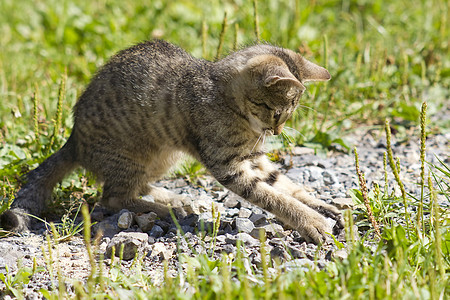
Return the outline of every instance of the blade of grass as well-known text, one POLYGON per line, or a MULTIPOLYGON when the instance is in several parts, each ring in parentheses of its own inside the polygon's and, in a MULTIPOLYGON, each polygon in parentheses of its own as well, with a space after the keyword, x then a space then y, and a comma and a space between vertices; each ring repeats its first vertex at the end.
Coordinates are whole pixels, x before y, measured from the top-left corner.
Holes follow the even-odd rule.
POLYGON ((407 203, 406 192, 403 183, 400 178, 399 173, 399 169, 396 164, 394 160, 392 148, 391 143, 391 136, 390 123, 388 119, 387 118, 385 122, 385 126, 387 145, 387 152, 388 160, 396 181, 400 188, 402 196, 405 213, 405 217, 407 225, 408 228, 410 224, 410 217, 407 210, 407 203))

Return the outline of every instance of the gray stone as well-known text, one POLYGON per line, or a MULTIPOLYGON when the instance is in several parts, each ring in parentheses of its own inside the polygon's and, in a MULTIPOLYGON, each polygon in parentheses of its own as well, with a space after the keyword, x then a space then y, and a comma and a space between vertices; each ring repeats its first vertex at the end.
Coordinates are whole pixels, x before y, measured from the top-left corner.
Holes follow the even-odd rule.
POLYGON ((321 178, 322 180, 323 175, 321 174, 325 171, 322 168, 314 166, 312 166, 308 168, 309 175, 309 179, 307 179, 311 182, 320 181, 321 178))
POLYGON ((164 234, 164 230, 158 225, 154 225, 151 229, 149 233, 148 234, 153 237, 155 238, 159 238, 160 237, 164 234))
POLYGON ((272 259, 281 261, 282 262, 288 260, 290 257, 288 253, 283 246, 274 246, 270 252, 270 255, 272 259))
POLYGON ((148 236, 146 233, 132 232, 120 232, 111 239, 106 248, 106 257, 111 258, 112 252, 112 248, 115 247, 115 256, 119 257, 122 245, 123 245, 123 254, 122 258, 125 260, 130 260, 134 258, 136 254, 141 254, 145 251, 148 244, 148 236))
POLYGON ((212 231, 213 229, 213 224, 215 220, 213 220, 212 215, 213 214, 209 211, 210 212, 205 212, 199 215, 198 221, 198 225, 197 226, 199 230, 212 231))
POLYGON ((260 244, 260 242, 256 239, 251 236, 247 233, 245 233, 241 232, 243 233, 239 233, 236 235, 226 234, 226 243, 233 244, 231 245, 236 245, 238 240, 240 240, 245 246, 252 247, 259 246, 260 244))
POLYGON ((208 185, 208 183, 205 179, 199 178, 197 180, 197 185, 201 186, 202 187, 207 187, 208 185))
POLYGON ((151 248, 151 252, 149 254, 150 258, 151 257, 159 256, 160 260, 168 260, 173 257, 173 254, 176 248, 175 246, 171 244, 167 245, 161 242, 156 242, 158 243, 153 244, 151 248))
POLYGON ((322 174, 324 183, 326 185, 331 185, 338 184, 339 182, 336 176, 333 171, 328 170, 324 170, 322 174))
POLYGON ((251 216, 252 212, 250 209, 246 208, 242 208, 244 207, 240 208, 238 216, 242 218, 249 218, 251 216))
POLYGON ((228 216, 233 217, 237 215, 238 215, 240 210, 237 208, 230 208, 232 209, 227 209, 226 211, 228 216))
POLYGON ((300 247, 292 246, 293 245, 288 245, 287 248, 288 252, 292 255, 293 258, 306 258, 306 256, 304 252, 300 247))
POLYGON ((252 221, 255 226, 263 225, 267 223, 267 219, 265 214, 259 213, 254 213, 250 216, 249 220, 252 221))
MULTIPOLYGON (((191 203, 192 209, 195 214, 201 214, 206 212, 210 212, 212 208, 213 202, 214 202, 212 198, 209 196, 205 194, 203 194, 197 199, 191 203)), ((215 202, 214 205, 218 206, 215 202)))
POLYGON ((239 204, 239 202, 237 196, 230 194, 228 194, 225 199, 224 202, 224 206, 230 208, 234 208, 238 206, 239 204))
POLYGON ((100 233, 103 236, 111 237, 120 232, 121 230, 117 225, 117 220, 116 218, 116 222, 112 222, 114 218, 108 218, 106 219, 93 225, 92 227, 93 235, 96 235, 100 233))
POLYGON ((185 180, 181 178, 177 179, 174 182, 174 184, 175 188, 179 188, 187 186, 187 184, 185 180))
POLYGON ((332 257, 339 260, 343 260, 347 259, 348 255, 348 254, 347 250, 343 249, 339 249, 337 250, 332 253, 332 257))
POLYGON ((132 225, 133 221, 133 213, 129 211, 125 210, 120 215, 117 222, 117 226, 122 229, 127 229, 132 225))
POLYGON ((263 214, 264 212, 261 208, 254 206, 252 206, 251 209, 254 214, 263 214))
POLYGON ((310 155, 314 154, 314 149, 306 147, 294 147, 292 150, 292 154, 297 156, 306 155, 310 155))
POLYGON ((178 222, 182 226, 191 226, 193 227, 197 225, 199 218, 199 216, 195 214, 191 214, 187 216, 178 222))
POLYGON ((282 226, 278 224, 274 223, 264 225, 260 226, 254 229, 264 229, 264 230, 269 237, 285 237, 286 235, 282 226))
POLYGON ((266 228, 260 227, 256 228, 254 228, 249 234, 256 239, 261 240, 262 237, 266 238, 267 233, 265 229, 266 228))
POLYGON ((135 220, 139 227, 144 232, 146 232, 150 230, 154 225, 155 221, 157 217, 157 214, 153 212, 149 212, 151 213, 137 215, 135 216, 135 220))
POLYGON ((255 226, 249 219, 243 218, 236 218, 234 222, 234 224, 237 230, 240 232, 250 233, 255 227, 255 226))

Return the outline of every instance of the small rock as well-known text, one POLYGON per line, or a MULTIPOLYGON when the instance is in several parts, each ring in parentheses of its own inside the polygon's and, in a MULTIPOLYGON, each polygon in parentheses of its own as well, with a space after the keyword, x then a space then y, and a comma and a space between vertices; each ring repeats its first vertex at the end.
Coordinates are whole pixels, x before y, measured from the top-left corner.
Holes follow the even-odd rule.
POLYGON ((232 208, 227 210, 227 215, 231 217, 233 217, 237 215, 238 215, 240 210, 237 208, 232 208))
POLYGON ((151 251, 149 255, 151 257, 158 256, 163 260, 167 260, 173 257, 174 249, 172 246, 168 245, 166 246, 164 243, 158 242, 154 244, 153 243, 151 251))
POLYGON ((270 252, 270 254, 271 258, 275 260, 279 260, 282 262, 288 260, 290 257, 286 250, 281 246, 274 246, 270 252))
POLYGON ((294 147, 292 150, 292 154, 297 156, 304 155, 309 155, 307 154, 313 155, 314 153, 314 149, 306 147, 294 147))
POLYGON ((236 196, 228 194, 224 201, 224 206, 228 208, 234 208, 238 206, 240 204, 236 196))
POLYGON ((192 202, 191 206, 194 213, 196 214, 200 214, 211 211, 211 210, 213 203, 213 199, 209 196, 205 194, 201 196, 200 197, 200 198, 192 202))
POLYGON ((239 211, 239 212, 238 216, 241 218, 249 218, 251 216, 252 212, 250 209, 241 207, 239 211))
POLYGON ((222 251, 228 254, 233 253, 237 252, 236 251, 236 247, 230 244, 224 244, 221 248, 222 251))
POLYGON ((158 225, 153 225, 153 226, 148 234, 150 234, 148 235, 155 238, 155 239, 160 237, 164 234, 164 230, 158 225))
POLYGON ((202 187, 206 187, 208 186, 208 182, 204 179, 200 178, 198 178, 197 183, 198 186, 202 187))
POLYGON ((185 180, 181 178, 177 179, 174 182, 174 184, 175 188, 179 188, 187 186, 187 184, 185 180))
POLYGON ((194 214, 191 214, 187 216, 178 222, 182 226, 191 226, 193 227, 197 225, 199 219, 198 215, 194 214))
POLYGON ((133 213, 129 211, 125 210, 120 214, 120 215, 118 219, 117 226, 122 229, 127 229, 132 225, 133 221, 133 213))
POLYGON ((181 229, 184 234, 188 232, 192 232, 190 233, 194 232, 194 228, 190 226, 184 225, 180 227, 182 228, 181 229))
POLYGON ((265 238, 267 234, 265 228, 261 227, 257 227, 259 228, 254 228, 249 234, 254 238, 259 240, 263 237, 265 238))
POLYGON ((335 253, 332 253, 332 257, 336 259, 343 260, 345 260, 348 256, 348 252, 344 249, 340 249, 333 252, 335 253))
POLYGON ((318 181, 323 178, 322 173, 324 172, 322 168, 314 166, 312 166, 308 168, 309 176, 309 181, 311 182, 318 181))
POLYGON ((151 195, 144 195, 143 197, 142 195, 142 200, 153 203, 155 203, 155 200, 153 196, 151 195))
POLYGON ((270 223, 265 225, 259 226, 255 229, 264 229, 266 233, 267 234, 268 234, 272 237, 285 237, 286 235, 282 226, 278 224, 274 223, 270 223))
POLYGON ((213 220, 211 212, 204 212, 198 216, 198 224, 197 226, 199 230, 206 231, 212 231, 213 229, 213 222, 214 224, 215 220, 213 220))
POLYGON ((226 243, 233 244, 231 245, 236 245, 237 241, 240 240, 245 246, 252 247, 259 246, 260 244, 260 242, 256 239, 251 236, 247 233, 245 233, 241 232, 236 235, 226 234, 226 243))
POLYGON ((288 245, 287 248, 289 252, 292 256, 294 258, 306 258, 306 256, 304 252, 298 247, 292 246, 293 245, 288 245))
POLYGON ((264 212, 261 208, 254 206, 252 206, 251 209, 254 214, 263 214, 264 212))
POLYGON ((244 218, 236 218, 234 222, 234 225, 239 232, 243 232, 248 233, 252 232, 252 231, 255 227, 255 226, 251 220, 244 218))
POLYGON ((159 220, 159 219, 155 221, 155 225, 161 226, 160 227, 164 230, 162 231, 167 232, 170 228, 171 227, 170 223, 167 222, 163 220, 159 220))
POLYGON ((336 198, 332 200, 332 204, 337 207, 337 208, 342 210, 345 209, 352 209, 354 208, 354 204, 352 198, 336 198))
POLYGON ((93 235, 98 235, 101 231, 102 236, 112 237, 121 231, 121 229, 117 226, 117 222, 112 222, 109 218, 93 225, 92 228, 93 235))
POLYGON ((157 217, 157 214, 153 212, 150 212, 150 213, 138 215, 135 216, 135 220, 139 227, 144 232, 149 231, 154 225, 155 221, 157 217))
POLYGON ((338 184, 339 182, 334 172, 328 171, 330 170, 326 170, 322 173, 324 184, 327 185, 331 185, 338 184))
POLYGON ((254 213, 250 216, 249 220, 256 226, 263 225, 267 223, 267 219, 265 214, 254 213))
POLYGON ((106 257, 110 258, 112 253, 112 248, 115 247, 115 256, 119 257, 122 245, 123 245, 123 254, 122 258, 125 260, 130 260, 134 258, 137 253, 141 253, 145 251, 148 244, 148 236, 146 233, 132 232, 120 232, 112 238, 107 246, 106 251, 106 257))

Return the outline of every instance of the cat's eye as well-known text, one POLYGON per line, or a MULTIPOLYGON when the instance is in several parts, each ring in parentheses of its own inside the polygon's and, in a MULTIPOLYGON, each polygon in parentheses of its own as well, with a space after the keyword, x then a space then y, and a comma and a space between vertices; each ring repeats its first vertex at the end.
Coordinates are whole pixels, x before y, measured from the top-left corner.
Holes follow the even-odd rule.
POLYGON ((275 112, 273 116, 274 120, 277 122, 278 122, 281 116, 281 113, 279 112, 275 112))

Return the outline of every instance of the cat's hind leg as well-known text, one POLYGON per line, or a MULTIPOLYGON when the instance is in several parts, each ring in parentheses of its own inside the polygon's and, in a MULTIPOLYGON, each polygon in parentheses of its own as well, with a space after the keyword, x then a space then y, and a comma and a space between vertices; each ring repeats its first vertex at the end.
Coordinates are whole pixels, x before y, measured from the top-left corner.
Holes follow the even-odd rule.
POLYGON ((166 205, 143 196, 151 190, 148 186, 148 182, 149 178, 148 171, 145 165, 121 155, 115 157, 115 161, 109 160, 107 166, 102 173, 102 177, 104 180, 103 193, 101 201, 102 205, 114 211, 119 211, 124 208, 137 213, 155 212, 160 217, 165 217, 169 215, 170 208, 166 205))

